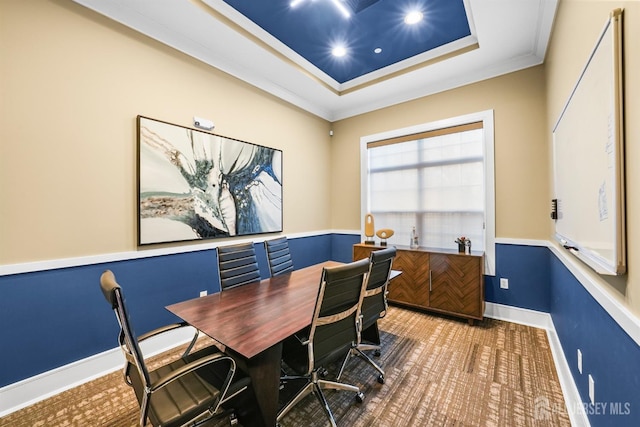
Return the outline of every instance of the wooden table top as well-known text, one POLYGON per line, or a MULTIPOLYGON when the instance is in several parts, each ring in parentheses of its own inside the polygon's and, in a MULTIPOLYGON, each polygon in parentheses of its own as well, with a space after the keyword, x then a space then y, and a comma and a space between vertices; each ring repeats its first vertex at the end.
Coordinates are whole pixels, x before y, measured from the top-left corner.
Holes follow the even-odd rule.
POLYGON ((212 338, 249 359, 311 324, 314 309, 323 268, 341 265, 341 263, 330 261, 257 282, 230 289, 214 294, 170 305, 165 308, 212 338))

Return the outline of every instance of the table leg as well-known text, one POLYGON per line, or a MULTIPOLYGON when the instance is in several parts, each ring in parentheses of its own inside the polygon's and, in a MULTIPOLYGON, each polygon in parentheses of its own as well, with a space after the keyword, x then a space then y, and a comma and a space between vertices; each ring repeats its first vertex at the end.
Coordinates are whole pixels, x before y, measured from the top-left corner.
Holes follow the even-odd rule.
POLYGON ((262 352, 254 357, 248 360, 247 366, 258 405, 262 416, 262 420, 256 420, 255 426, 275 427, 277 418, 280 375, 281 371, 282 343, 278 343, 262 352))

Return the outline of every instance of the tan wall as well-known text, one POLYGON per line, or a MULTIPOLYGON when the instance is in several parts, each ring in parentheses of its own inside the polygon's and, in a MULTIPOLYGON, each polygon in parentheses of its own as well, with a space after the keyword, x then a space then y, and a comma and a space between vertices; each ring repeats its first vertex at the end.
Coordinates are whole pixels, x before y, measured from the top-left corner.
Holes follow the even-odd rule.
POLYGON ((496 237, 528 239, 547 239, 549 218, 549 178, 545 96, 545 81, 542 65, 532 68, 401 104, 334 123, 334 135, 332 139, 332 223, 335 229, 360 229, 360 138, 364 136, 490 109, 494 110, 495 141, 496 199, 496 237))
MULTIPOLYGON (((360 198, 359 139, 363 136, 489 109, 495 109, 496 231, 498 237, 521 239, 551 239, 552 224, 548 217, 551 190, 550 130, 611 9, 625 6, 626 117, 640 117, 640 88, 633 76, 640 75, 640 4, 633 2, 561 1, 546 64, 330 124, 178 52, 73 3, 62 0, 42 2, 0 1, 0 264, 4 264, 136 250, 136 173, 135 116, 140 114, 189 127, 194 114, 214 120, 216 133, 284 150, 284 224, 286 233, 329 229, 360 229, 360 198), (335 130, 332 138, 327 137, 330 126, 335 130)), ((632 167, 640 157, 640 150, 634 142, 640 139, 640 124, 627 119, 626 129, 628 277, 608 281, 611 294, 625 301, 636 312, 640 312, 640 275, 632 269, 639 261, 640 229, 633 220, 640 212, 640 169, 632 167)))
POLYGON ((619 6, 624 8, 623 26, 625 74, 625 146, 627 239, 627 255, 628 275, 618 278, 592 275, 596 281, 603 281, 603 287, 615 298, 624 302, 636 313, 640 314, 640 272, 634 266, 640 265, 640 228, 636 219, 640 216, 640 170, 638 166, 640 159, 640 122, 635 118, 640 117, 640 86, 637 78, 640 74, 640 2, 600 1, 573 1, 561 0, 545 64, 548 86, 547 122, 549 129, 553 126, 590 54, 594 48, 611 11, 619 6))
POLYGON ((218 134, 284 150, 284 231, 290 233, 330 228, 328 164, 330 157, 329 123, 281 101, 221 72, 71 2, 62 0, 42 1, 2 0, 0 7, 0 264, 136 250, 136 118, 138 114, 190 127, 194 115, 214 120, 218 134))

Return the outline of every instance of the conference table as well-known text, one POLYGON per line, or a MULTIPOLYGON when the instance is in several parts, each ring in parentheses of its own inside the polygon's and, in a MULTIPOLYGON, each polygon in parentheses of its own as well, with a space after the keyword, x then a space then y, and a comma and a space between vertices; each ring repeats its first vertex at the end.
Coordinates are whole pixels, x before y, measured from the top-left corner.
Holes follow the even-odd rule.
POLYGON ((278 407, 279 382, 283 340, 310 325, 312 318, 323 268, 342 265, 340 262, 328 261, 257 282, 225 290, 221 292, 167 306, 168 310, 202 332, 220 343, 245 362, 251 379, 260 413, 258 419, 252 420, 250 425, 276 426, 278 407))

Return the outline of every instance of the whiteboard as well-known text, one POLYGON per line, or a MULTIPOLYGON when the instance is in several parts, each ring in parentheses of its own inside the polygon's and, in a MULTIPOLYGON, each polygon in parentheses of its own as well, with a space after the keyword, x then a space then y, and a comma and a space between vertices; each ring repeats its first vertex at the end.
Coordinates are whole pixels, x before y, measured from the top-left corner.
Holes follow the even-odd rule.
POLYGON ((557 202, 557 215, 555 226, 555 237, 568 250, 600 274, 618 275, 626 273, 624 181, 624 161, 622 75, 622 9, 616 9, 611 14, 553 130, 554 176, 554 198, 557 202))

